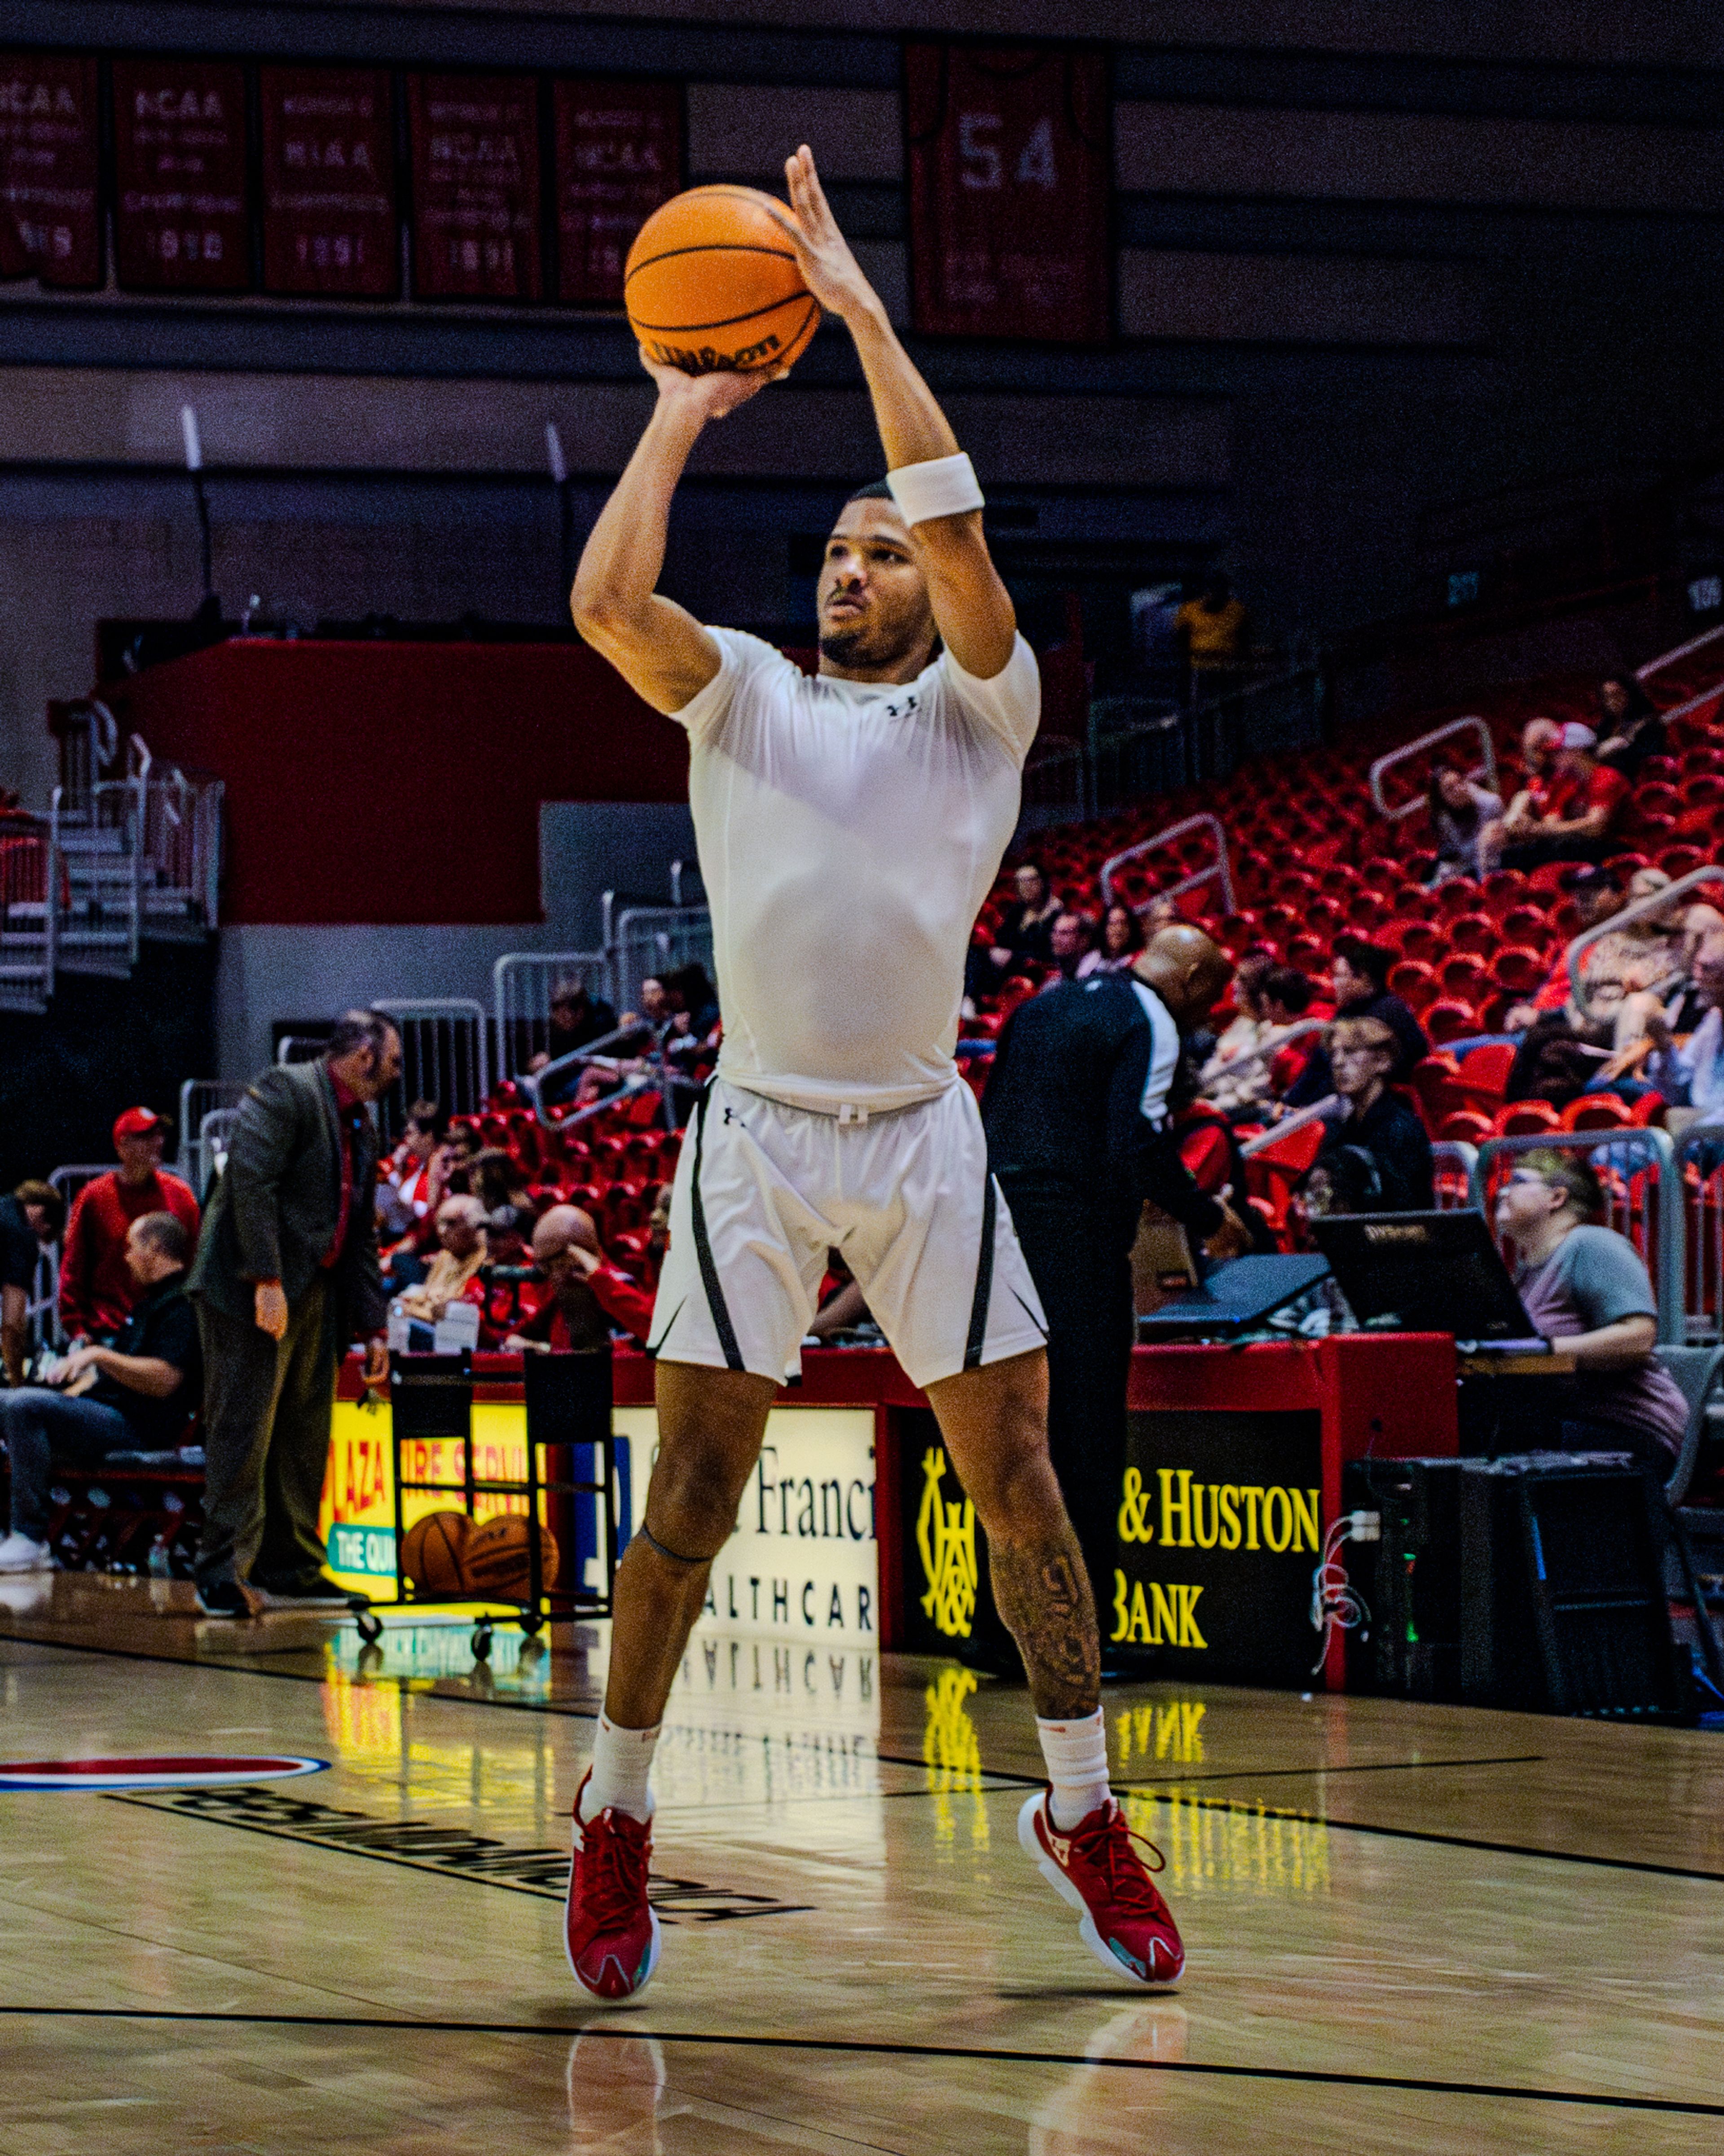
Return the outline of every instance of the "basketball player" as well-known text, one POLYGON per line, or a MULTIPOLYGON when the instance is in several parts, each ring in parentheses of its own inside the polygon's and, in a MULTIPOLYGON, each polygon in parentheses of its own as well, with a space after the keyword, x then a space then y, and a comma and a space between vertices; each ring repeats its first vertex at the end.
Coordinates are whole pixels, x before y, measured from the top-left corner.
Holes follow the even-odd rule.
POLYGON ((908 1374, 930 1397, 952 1461, 988 1533, 995 1599, 1024 1659, 1049 1781, 1022 1809, 1019 1840, 1080 1919, 1083 1940, 1112 1972, 1148 1984, 1178 1976, 1183 1947, 1109 1789, 1095 1604, 1047 1451, 1045 1322, 1006 1208, 988 1174, 978 1111, 952 1060, 966 946, 1018 814, 1021 767, 1039 722, 1039 677, 986 547, 974 473, 836 226, 805 146, 786 165, 793 212, 780 217, 810 292, 852 331, 891 475, 847 502, 830 536, 818 589, 820 663, 816 680, 753 637, 705 626, 658 593, 671 496, 698 435, 764 387, 761 375, 659 371, 654 415, 583 551, 572 600, 577 626, 646 701, 688 731, 690 798, 711 911, 726 1037, 716 1075, 693 1117, 673 1188, 671 1240, 653 1318, 660 1443, 641 1527, 618 1567, 608 1682, 590 1770, 576 1799, 566 1945, 580 1984, 608 2001, 639 1992, 657 1964, 659 1926, 647 1902, 653 1753, 674 1678, 762 1445, 766 1419, 811 1318, 829 1245, 839 1248, 908 1374))

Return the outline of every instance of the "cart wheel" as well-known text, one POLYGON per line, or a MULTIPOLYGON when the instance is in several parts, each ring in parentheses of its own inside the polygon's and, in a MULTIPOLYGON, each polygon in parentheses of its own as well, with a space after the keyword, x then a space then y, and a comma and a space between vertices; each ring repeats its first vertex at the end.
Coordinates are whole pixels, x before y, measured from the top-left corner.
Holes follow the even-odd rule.
POLYGON ((384 1629, 381 1619, 368 1611, 357 1614, 355 1621, 359 1635, 367 1646, 373 1645, 381 1639, 384 1629))
POLYGON ((481 1625, 476 1627, 472 1637, 472 1651, 476 1660, 485 1662, 490 1657, 492 1644, 492 1631, 488 1625, 481 1625))
POLYGON ((372 1644, 368 1644, 362 1647, 357 1660, 357 1671, 362 1676, 367 1678, 377 1675, 384 1667, 384 1652, 381 1646, 372 1644))
POLYGON ((525 1640, 534 1640, 543 1628, 546 1620, 540 1615, 529 1612, 524 1613, 521 1620, 521 1628, 525 1640))

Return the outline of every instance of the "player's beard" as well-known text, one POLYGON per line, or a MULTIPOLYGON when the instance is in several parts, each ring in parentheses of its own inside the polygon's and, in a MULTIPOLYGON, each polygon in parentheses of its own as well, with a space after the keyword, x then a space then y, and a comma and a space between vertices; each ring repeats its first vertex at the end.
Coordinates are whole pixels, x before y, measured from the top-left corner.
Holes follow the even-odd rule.
POLYGON ((916 649, 922 634, 920 626, 905 629, 894 637, 886 625, 865 621, 830 627, 821 631, 818 647, 823 657, 837 665, 852 669, 893 669, 916 649))

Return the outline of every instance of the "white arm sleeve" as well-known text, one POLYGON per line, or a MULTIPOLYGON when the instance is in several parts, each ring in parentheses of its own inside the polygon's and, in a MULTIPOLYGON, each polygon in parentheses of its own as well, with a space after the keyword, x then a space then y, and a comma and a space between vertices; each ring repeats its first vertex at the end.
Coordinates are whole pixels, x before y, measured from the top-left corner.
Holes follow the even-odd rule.
POLYGON ((948 649, 940 661, 952 695, 963 709, 998 738, 1020 768, 1035 737, 1039 721, 1041 697, 1039 672, 1034 654, 1021 634, 1015 637, 1012 654, 1002 672, 988 680, 966 673, 948 649))

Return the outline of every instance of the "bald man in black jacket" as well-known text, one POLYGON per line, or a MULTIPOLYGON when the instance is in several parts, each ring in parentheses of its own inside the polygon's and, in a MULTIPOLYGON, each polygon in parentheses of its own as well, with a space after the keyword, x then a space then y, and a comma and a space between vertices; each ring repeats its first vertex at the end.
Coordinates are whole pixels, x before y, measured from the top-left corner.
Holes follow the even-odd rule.
POLYGON ((1001 1034, 983 1106, 991 1166, 1004 1193, 1049 1322, 1049 1450, 1095 1592, 1104 1642, 1111 1630, 1111 1590, 1126 1442, 1126 1394, 1136 1323, 1130 1255, 1146 1199, 1177 1219, 1213 1259, 1232 1257, 1251 1247, 1250 1232, 1235 1213, 1200 1189, 1181 1160, 1168 1113, 1183 1034, 1202 1023, 1232 974, 1227 957, 1202 931, 1180 925, 1157 932, 1130 973, 1056 983, 1018 1007, 1001 1034))

